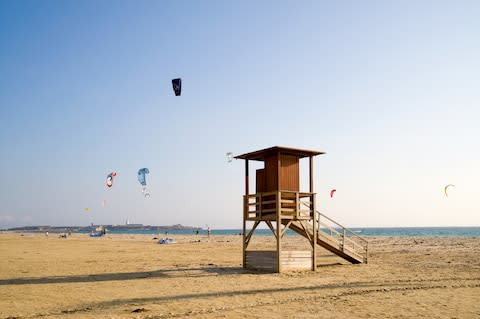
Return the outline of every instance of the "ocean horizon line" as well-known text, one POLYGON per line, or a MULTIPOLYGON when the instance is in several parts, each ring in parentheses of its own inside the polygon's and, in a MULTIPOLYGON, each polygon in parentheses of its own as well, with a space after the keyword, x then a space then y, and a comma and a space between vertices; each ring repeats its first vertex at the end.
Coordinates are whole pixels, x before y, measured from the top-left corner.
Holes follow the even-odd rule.
MULTIPOLYGON (((180 224, 168 225, 162 225, 138 224, 112 224, 98 223, 100 224, 82 225, 29 225, 17 226, 5 228, 0 228, 0 231, 11 231, 23 229, 44 228, 88 228, 102 226, 109 227, 107 226, 118 228, 133 228, 134 225, 138 228, 146 228, 169 229, 177 229, 174 227, 179 227, 178 229, 191 230, 205 230, 209 229, 199 226, 184 226, 180 224)), ((467 226, 463 225, 455 226, 450 225, 448 226, 351 226, 346 229, 373 229, 377 228, 386 229, 396 229, 400 228, 405 229, 414 228, 412 229, 425 228, 480 228, 480 225, 474 226, 467 226)), ((242 228, 228 227, 210 227, 210 229, 223 230, 237 230, 242 228)), ((256 228, 258 229, 270 229, 266 226, 261 225, 256 228)))
MULTIPOLYGON (((480 237, 480 226, 450 226, 452 227, 440 226, 427 227, 421 226, 414 227, 353 227, 349 229, 356 235, 364 237, 385 237, 383 236, 392 237, 480 237)), ((201 228, 186 228, 180 229, 155 227, 151 226, 147 228, 117 228, 109 229, 107 224, 106 226, 107 234, 153 235, 207 235, 210 233, 212 235, 241 235, 243 230, 240 228, 211 228, 210 230, 201 228)), ((44 229, 34 229, 30 228, 20 229, 0 230, 3 232, 32 233, 42 233, 46 232, 57 233, 69 232, 81 234, 87 234, 94 230, 94 226, 85 227, 65 226, 57 226, 59 227, 44 229)), ((273 232, 268 228, 257 228, 254 234, 262 236, 271 236, 273 232)), ((293 231, 288 229, 286 233, 287 236, 299 236, 293 231)), ((328 232, 327 228, 320 231, 328 232)), ((250 231, 249 227, 246 231, 250 231)))

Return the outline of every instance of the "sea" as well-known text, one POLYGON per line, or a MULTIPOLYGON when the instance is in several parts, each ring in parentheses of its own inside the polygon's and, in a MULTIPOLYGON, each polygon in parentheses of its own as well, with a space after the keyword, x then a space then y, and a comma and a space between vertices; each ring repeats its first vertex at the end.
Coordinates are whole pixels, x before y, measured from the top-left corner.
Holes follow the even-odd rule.
MULTIPOLYGON (((480 227, 368 227, 366 228, 350 228, 356 234, 363 237, 375 237, 379 236, 386 237, 480 237, 480 227)), ((139 229, 117 230, 107 230, 107 232, 111 234, 133 234, 156 235, 196 235, 196 231, 183 229, 177 230, 168 229, 146 230, 139 229)), ((241 229, 211 229, 211 235, 241 235, 242 231, 241 229)), ((271 229, 255 229, 255 235, 260 236, 271 236, 272 234, 271 229)), ((295 232, 288 230, 286 234, 288 236, 298 236, 295 232)), ((207 230, 199 230, 197 235, 207 235, 207 230)))

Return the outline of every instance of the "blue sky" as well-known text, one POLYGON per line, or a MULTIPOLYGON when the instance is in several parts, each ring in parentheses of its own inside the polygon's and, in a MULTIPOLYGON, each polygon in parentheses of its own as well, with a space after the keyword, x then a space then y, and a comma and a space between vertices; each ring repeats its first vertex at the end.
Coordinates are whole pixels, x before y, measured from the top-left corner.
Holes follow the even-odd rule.
POLYGON ((276 145, 322 150, 328 153, 315 159, 318 208, 347 226, 480 226, 480 208, 479 87, 480 61, 480 4, 474 1, 399 1, 395 3, 379 1, 236 1, 1 1, 0 12, 0 228, 27 225, 74 225, 124 223, 127 218, 134 223, 163 225, 176 224, 222 228, 241 228, 244 162, 227 163, 225 152, 239 154, 276 145), (143 198, 135 174, 140 167, 149 167, 150 199, 143 198), (170 81, 177 76, 183 79, 182 97, 174 97, 170 81), (113 170, 118 174, 112 189, 105 188, 105 176, 113 170), (444 184, 455 184, 448 198, 443 195, 444 184), (328 197, 331 188, 338 189, 333 200, 328 197))

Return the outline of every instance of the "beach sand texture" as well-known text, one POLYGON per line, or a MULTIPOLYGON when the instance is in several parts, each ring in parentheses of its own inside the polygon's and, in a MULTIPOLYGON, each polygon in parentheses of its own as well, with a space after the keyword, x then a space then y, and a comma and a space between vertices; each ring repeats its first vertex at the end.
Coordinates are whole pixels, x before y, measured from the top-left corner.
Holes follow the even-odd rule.
MULTIPOLYGON (((276 274, 245 271, 241 266, 241 236, 171 236, 177 240, 177 245, 159 245, 153 236, 133 235, 108 235, 104 238, 90 238, 84 234, 77 234, 65 239, 53 235, 6 233, 0 235, 0 318, 276 318, 480 318, 480 238, 369 238, 370 256, 369 265, 351 265, 319 248, 318 256, 320 265, 317 272, 304 271, 276 274)), ((258 248, 269 247, 269 237, 256 237, 255 244, 258 248)))

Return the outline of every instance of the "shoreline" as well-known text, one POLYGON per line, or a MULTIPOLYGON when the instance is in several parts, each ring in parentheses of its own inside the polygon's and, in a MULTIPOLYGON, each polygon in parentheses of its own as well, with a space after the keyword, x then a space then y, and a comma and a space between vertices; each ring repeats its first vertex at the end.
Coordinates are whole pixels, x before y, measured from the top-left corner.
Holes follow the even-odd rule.
MULTIPOLYGON (((459 235, 451 234, 444 235, 440 234, 393 234, 365 235, 359 232, 357 235, 367 240, 377 238, 452 238, 450 239, 459 238, 480 238, 480 233, 459 235)), ((124 232, 108 231, 108 228, 105 236, 158 236, 162 237, 177 236, 208 236, 207 231, 199 232, 198 234, 194 233, 174 232, 176 231, 168 232, 124 232)), ((46 236, 46 231, 28 231, 6 230, 4 231, 0 231, 0 235, 13 234, 18 234, 22 236, 46 236)), ((242 236, 241 232, 228 233, 218 232, 214 230, 210 232, 210 236, 225 236, 240 237, 242 236)), ((265 232, 255 232, 255 236, 266 237, 273 236, 269 229, 259 229, 265 232)), ((52 237, 68 233, 64 231, 48 231, 48 235, 52 237)), ((71 235, 88 237, 91 232, 71 232, 71 235)), ((286 234, 290 237, 302 237, 296 233, 286 234)), ((477 226, 472 228, 477 229, 477 226)))

